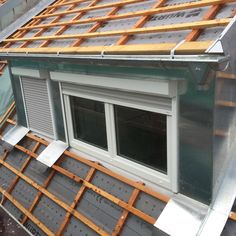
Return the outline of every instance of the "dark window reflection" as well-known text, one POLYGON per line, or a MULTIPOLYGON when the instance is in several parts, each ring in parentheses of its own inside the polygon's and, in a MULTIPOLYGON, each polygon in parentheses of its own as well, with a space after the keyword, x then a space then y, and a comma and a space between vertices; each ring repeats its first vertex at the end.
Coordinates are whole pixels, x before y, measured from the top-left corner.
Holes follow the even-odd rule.
POLYGON ((76 97, 71 96, 70 99, 72 115, 74 138, 96 146, 107 150, 107 138, 106 133, 105 112, 104 103, 87 99, 76 97))
POLYGON ((162 114, 155 113, 121 106, 114 106, 115 110, 116 133, 117 141, 117 151, 120 156, 133 160, 137 162, 159 170, 165 173, 167 172, 167 145, 166 122, 166 116, 162 114))

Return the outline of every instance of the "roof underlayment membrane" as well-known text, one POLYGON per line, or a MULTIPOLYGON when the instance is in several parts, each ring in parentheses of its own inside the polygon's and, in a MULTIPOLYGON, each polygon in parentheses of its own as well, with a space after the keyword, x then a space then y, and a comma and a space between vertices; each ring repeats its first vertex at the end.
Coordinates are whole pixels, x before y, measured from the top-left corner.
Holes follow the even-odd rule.
MULTIPOLYGON (((48 146, 48 142, 29 132, 18 144, 13 147, 4 141, 0 140, 0 192, 4 194, 2 202, 3 206, 34 234, 39 235, 79 235, 98 235, 152 235, 153 225, 168 201, 169 197, 145 187, 143 183, 135 182, 111 171, 107 169, 98 163, 86 160, 69 151, 65 151, 58 161, 49 169, 36 160, 39 154, 48 146)), ((2 125, 0 137, 2 138, 16 123, 16 118, 13 104, 2 120, 2 125)))
POLYGON ((199 1, 165 0, 122 0, 57 0, 43 11, 9 37, 3 41, 0 52, 19 52, 23 53, 27 52, 42 53, 84 53, 95 54, 99 53, 120 54, 168 54, 174 50, 176 54, 203 54, 221 34, 228 24, 232 21, 235 14, 236 0, 203 0, 199 1))

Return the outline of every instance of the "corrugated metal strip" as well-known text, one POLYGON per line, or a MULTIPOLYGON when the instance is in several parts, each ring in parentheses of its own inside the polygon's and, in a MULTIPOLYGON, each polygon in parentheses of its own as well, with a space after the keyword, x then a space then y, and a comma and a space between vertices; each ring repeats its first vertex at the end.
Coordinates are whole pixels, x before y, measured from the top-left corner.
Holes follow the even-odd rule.
POLYGON ((54 136, 53 127, 51 113, 51 111, 49 103, 49 99, 47 87, 46 80, 41 79, 37 79, 27 78, 23 77, 25 78, 22 78, 22 84, 25 101, 26 108, 30 129, 34 131, 41 132, 44 134, 48 134, 50 136, 54 136))

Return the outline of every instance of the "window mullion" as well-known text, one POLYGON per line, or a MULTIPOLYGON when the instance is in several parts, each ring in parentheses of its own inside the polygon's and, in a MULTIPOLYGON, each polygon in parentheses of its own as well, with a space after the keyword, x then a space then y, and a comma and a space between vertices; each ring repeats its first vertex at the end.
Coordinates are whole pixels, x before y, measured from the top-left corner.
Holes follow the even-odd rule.
POLYGON ((105 109, 106 125, 107 135, 108 147, 108 151, 111 157, 114 158, 116 155, 116 140, 115 129, 114 112, 113 105, 111 104, 105 103, 105 109))
POLYGON ((73 126, 71 113, 70 100, 68 95, 64 95, 65 109, 67 122, 68 130, 69 131, 68 134, 68 139, 70 143, 74 138, 73 126))

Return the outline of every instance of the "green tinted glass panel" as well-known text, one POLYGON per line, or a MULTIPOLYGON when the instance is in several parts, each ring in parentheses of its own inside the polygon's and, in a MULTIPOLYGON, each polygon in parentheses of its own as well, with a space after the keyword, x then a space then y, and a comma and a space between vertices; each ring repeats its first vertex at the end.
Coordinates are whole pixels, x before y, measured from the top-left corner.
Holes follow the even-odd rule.
POLYGON ((105 112, 104 103, 87 99, 76 97, 70 96, 70 100, 72 115, 74 138, 93 145, 107 150, 106 124, 105 121, 105 112))
POLYGON ((115 119, 116 127, 117 149, 118 155, 135 161, 139 163, 166 173, 167 171, 167 145, 166 122, 166 116, 162 114, 155 113, 121 106, 115 106, 115 119))

